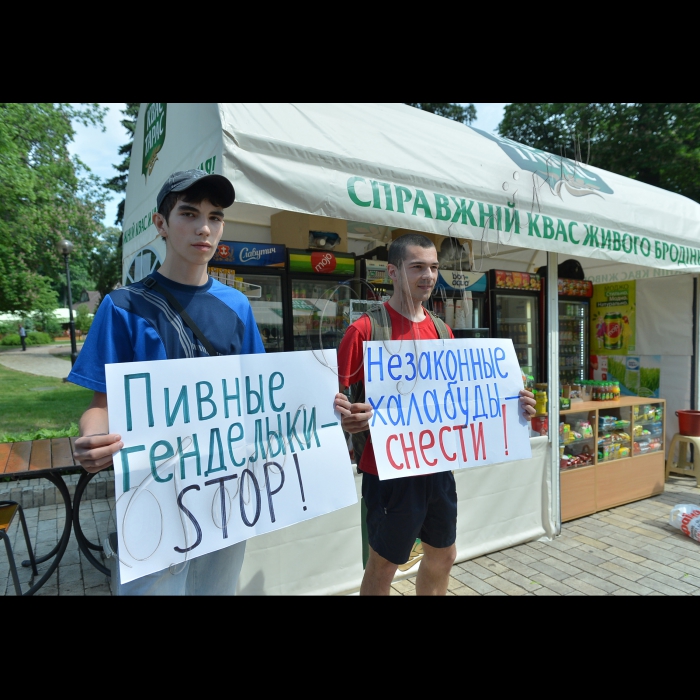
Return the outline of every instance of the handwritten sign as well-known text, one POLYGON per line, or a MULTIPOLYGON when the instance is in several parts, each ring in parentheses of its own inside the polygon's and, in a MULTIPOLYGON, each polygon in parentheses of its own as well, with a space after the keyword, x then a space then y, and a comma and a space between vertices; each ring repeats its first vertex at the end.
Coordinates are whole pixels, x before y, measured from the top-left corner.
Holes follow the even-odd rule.
POLYGON ((374 414, 369 426, 380 480, 486 465, 531 457, 528 424, 519 406, 519 391, 523 388, 522 377, 512 342, 508 339, 451 339, 419 341, 372 341, 365 344, 364 368, 366 401, 372 405, 374 414))
POLYGON ((347 446, 333 403, 338 384, 335 350, 325 352, 323 365, 311 351, 117 364, 106 365, 110 431, 121 435, 125 447, 114 457, 116 510, 121 580, 126 582, 266 532, 278 529, 357 503, 357 498, 347 446))

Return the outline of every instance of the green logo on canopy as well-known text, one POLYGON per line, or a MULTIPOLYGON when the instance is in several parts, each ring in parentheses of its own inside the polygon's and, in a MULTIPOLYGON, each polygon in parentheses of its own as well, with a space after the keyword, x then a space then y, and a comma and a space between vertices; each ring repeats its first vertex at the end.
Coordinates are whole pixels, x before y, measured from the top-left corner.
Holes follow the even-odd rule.
POLYGON ((166 123, 167 103, 149 103, 146 108, 144 132, 143 154, 142 167, 142 173, 146 178, 151 175, 160 150, 163 146, 166 134, 166 123))

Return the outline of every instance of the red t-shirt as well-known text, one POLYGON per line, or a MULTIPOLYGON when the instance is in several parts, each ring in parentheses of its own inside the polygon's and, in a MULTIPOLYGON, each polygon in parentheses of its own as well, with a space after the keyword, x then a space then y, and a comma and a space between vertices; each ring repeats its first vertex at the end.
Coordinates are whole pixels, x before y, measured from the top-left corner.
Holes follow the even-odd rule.
MULTIPOLYGON (((339 381, 346 387, 360 381, 364 381, 364 341, 370 340, 371 328, 371 322, 367 316, 363 315, 347 329, 338 351, 338 363, 339 381)), ((435 325, 428 313, 423 321, 419 323, 414 323, 394 310, 389 304, 385 303, 385 307, 391 320, 392 340, 427 340, 440 338, 435 325)), ((359 466, 361 471, 374 475, 378 474, 371 437, 368 437, 359 466)), ((455 337, 449 328, 451 338, 455 337)))

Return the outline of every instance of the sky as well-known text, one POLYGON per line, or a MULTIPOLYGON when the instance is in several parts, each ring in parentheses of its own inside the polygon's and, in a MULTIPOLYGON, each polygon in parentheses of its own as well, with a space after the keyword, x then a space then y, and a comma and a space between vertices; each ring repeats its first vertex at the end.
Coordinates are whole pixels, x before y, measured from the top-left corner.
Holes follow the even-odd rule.
MULTIPOLYGON (((108 109, 105 119, 105 132, 94 126, 86 127, 79 124, 75 125, 75 139, 69 146, 70 153, 78 155, 91 171, 103 180, 108 180, 118 174, 112 165, 121 162, 122 158, 118 154, 119 147, 128 142, 128 133, 120 124, 122 117, 121 110, 125 108, 125 103, 101 103, 108 109)), ((477 118, 472 125, 485 131, 495 132, 499 123, 503 117, 503 111, 506 103, 474 103, 477 110, 477 118)), ((113 193, 106 205, 106 213, 103 223, 107 226, 114 226, 118 204, 124 195, 120 193, 113 193)))
MULTIPOLYGON (((125 108, 125 103, 102 103, 102 106, 109 108, 104 120, 106 128, 104 132, 95 126, 86 127, 75 123, 75 139, 69 146, 70 154, 77 154, 84 163, 89 167, 91 171, 103 180, 108 180, 118 174, 112 165, 121 162, 122 158, 118 153, 119 147, 127 143, 129 138, 127 131, 121 126, 120 122, 123 117, 120 110, 125 108)), ((114 226, 119 201, 123 198, 123 193, 113 193, 106 207, 106 215, 103 223, 107 226, 114 226)))

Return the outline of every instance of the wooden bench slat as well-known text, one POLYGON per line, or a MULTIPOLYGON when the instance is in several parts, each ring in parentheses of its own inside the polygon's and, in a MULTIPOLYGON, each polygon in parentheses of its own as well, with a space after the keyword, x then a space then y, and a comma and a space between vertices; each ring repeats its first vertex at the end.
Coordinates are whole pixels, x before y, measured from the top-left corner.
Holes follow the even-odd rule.
POLYGON ((32 449, 32 441, 18 442, 12 443, 12 447, 6 467, 5 472, 6 475, 14 474, 28 471, 29 465, 29 460, 32 449))
POLYGON ((47 470, 51 469, 51 442, 48 438, 44 440, 37 440, 33 442, 31 454, 29 462, 29 467, 30 471, 47 470))
POLYGON ((0 443, 0 474, 4 473, 9 457, 11 451, 12 443, 0 443))
POLYGON ((75 464, 73 458, 69 438, 56 438, 51 440, 51 446, 52 468, 56 468, 73 466, 75 464))

